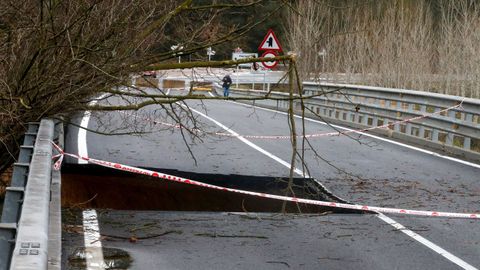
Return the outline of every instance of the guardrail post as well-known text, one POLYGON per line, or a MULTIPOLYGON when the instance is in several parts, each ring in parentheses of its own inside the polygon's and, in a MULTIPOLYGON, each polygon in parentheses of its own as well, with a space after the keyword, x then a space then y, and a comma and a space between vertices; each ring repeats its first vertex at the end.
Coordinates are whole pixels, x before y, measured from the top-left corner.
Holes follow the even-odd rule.
POLYGON ((419 137, 421 138, 425 138, 425 128, 422 124, 419 128, 419 137))
MULTIPOLYGON (((400 132, 401 128, 400 129, 400 124, 395 124, 393 129, 394 129, 395 132, 400 132)), ((397 118, 401 117, 401 112, 397 112, 396 115, 397 118)), ((394 123, 395 121, 395 119, 391 119, 393 120, 394 123)), ((398 102, 397 103, 398 105, 398 102)))
POLYGON ((467 137, 464 137, 464 141, 463 146, 464 149, 469 150, 471 149, 471 138, 467 137))
POLYGON ((448 134, 447 132, 446 140, 445 144, 451 146, 453 145, 453 133, 449 132, 448 134))
POLYGON ((375 114, 375 116, 373 116, 372 126, 378 126, 378 118, 375 114))
POLYGON ((473 122, 473 114, 467 113, 465 113, 465 121, 470 123, 473 122))
POLYGON ((362 121, 363 119, 362 123, 363 125, 368 126, 368 118, 369 118, 368 114, 362 114, 363 118, 362 121))
POLYGON ((385 100, 385 106, 386 108, 390 108, 391 106, 391 101, 389 100, 385 100))
POLYGON ((191 81, 189 80, 185 80, 184 90, 187 91, 191 90, 190 89, 190 85, 191 81))
POLYGON ((163 85, 164 79, 162 79, 164 78, 158 80, 158 88, 162 90, 163 91, 164 90, 163 87, 164 83, 163 85))
POLYGON ((439 131, 437 129, 433 129, 432 132, 432 137, 431 137, 433 142, 438 142, 439 140, 439 131))
POLYGON ((10 261, 12 247, 14 244, 14 240, 17 227, 17 226, 16 222, 12 223, 9 223, 3 222, 1 223, 0 224, 0 269, 3 270, 9 269, 8 268, 10 261))
MULTIPOLYGON (((447 134, 446 141, 446 145, 452 146, 453 144, 453 136, 454 136, 452 132, 448 132, 447 134)), ((452 110, 451 110, 447 112, 447 116, 453 120, 454 122, 456 119, 456 111, 452 110)), ((452 129, 454 130, 456 129, 455 125, 454 124, 452 129)))

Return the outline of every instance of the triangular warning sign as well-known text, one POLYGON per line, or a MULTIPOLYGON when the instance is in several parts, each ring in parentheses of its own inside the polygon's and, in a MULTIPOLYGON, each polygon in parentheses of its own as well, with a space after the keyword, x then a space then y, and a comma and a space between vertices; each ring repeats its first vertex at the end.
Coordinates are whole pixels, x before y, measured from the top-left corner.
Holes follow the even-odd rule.
POLYGON ((282 50, 281 46, 272 29, 269 29, 264 39, 260 45, 258 49, 259 51, 263 50, 282 51, 282 50))

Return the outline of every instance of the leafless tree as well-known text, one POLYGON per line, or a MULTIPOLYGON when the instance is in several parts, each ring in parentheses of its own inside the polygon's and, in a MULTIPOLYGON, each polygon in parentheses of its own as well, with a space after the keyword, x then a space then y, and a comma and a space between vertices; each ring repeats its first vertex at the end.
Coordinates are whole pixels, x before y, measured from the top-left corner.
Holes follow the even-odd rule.
MULTIPOLYGON (((28 122, 37 121, 44 117, 67 116, 74 112, 85 110, 110 110, 137 109, 150 104, 168 104, 179 100, 167 99, 161 95, 153 96, 147 95, 140 90, 136 104, 129 103, 123 107, 89 106, 89 101, 96 97, 101 93, 109 92, 113 95, 131 97, 126 93, 114 90, 120 86, 129 85, 132 74, 156 67, 160 69, 174 68, 173 64, 178 54, 189 55, 203 50, 209 46, 234 40, 246 33, 261 22, 252 19, 241 25, 230 24, 220 21, 230 10, 252 8, 262 4, 265 0, 203 1, 201 5, 191 0, 125 1, 106 0, 56 1, 39 0, 16 1, 6 0, 0 2, 0 173, 14 160, 19 147, 19 142, 28 122), (184 48, 174 54, 169 47, 175 43, 184 48)), ((174 114, 169 114, 175 121, 179 122, 183 120, 174 114)), ((224 66, 233 64, 227 61, 219 64, 224 66)), ((167 111, 171 109, 167 106, 162 107, 167 111)))
POLYGON ((433 1, 391 0, 372 1, 368 0, 342 1, 323 0, 315 1, 296 1, 295 8, 289 12, 287 28, 290 47, 299 54, 299 66, 310 78, 319 77, 332 80, 382 86, 430 91, 479 98, 480 94, 478 90, 478 41, 480 34, 479 26, 480 16, 478 1, 464 0, 455 1, 445 0, 433 1), (319 56, 320 48, 326 48, 326 57, 319 56), (325 70, 321 69, 319 63, 325 64, 325 70))

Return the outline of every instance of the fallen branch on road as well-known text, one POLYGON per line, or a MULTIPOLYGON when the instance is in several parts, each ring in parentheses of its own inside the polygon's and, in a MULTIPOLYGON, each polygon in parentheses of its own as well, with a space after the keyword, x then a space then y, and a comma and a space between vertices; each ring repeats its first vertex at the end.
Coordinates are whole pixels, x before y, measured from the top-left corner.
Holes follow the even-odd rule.
POLYGON ((215 237, 232 238, 254 238, 263 239, 267 239, 269 238, 265 236, 249 235, 225 235, 213 233, 196 233, 195 236, 199 236, 217 238, 215 237))
POLYGON ((124 240, 128 240, 134 242, 137 240, 141 240, 150 239, 158 237, 163 236, 174 233, 178 234, 182 234, 183 232, 179 230, 170 230, 162 233, 146 236, 141 236, 139 237, 134 235, 130 236, 123 236, 107 234, 101 234, 101 237, 108 240, 108 238, 120 239, 124 240))

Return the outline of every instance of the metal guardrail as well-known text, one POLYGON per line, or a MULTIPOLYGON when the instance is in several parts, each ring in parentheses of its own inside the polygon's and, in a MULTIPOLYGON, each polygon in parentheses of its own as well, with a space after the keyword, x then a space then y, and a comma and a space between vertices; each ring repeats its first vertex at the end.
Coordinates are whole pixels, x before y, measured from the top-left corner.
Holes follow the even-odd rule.
POLYGON ((7 187, 5 197, 2 215, 0 221, 0 269, 3 270, 9 269, 11 258, 15 244, 15 239, 17 232, 18 225, 17 224, 20 218, 24 195, 26 185, 35 142, 39 126, 39 123, 29 123, 27 132, 25 134, 23 144, 20 149, 18 160, 13 166, 13 172, 10 187, 7 187))
MULTIPOLYGON (((391 125, 388 129, 382 128, 370 130, 368 132, 381 134, 401 140, 441 150, 475 160, 480 162, 480 100, 425 92, 397 89, 340 84, 307 82, 303 83, 304 91, 303 96, 320 95, 303 101, 307 109, 306 114, 330 122, 361 129, 384 125, 415 117, 440 111, 461 103, 461 108, 455 108, 446 112, 429 116, 415 121, 391 125)), ((280 100, 261 100, 255 101, 256 105, 269 107, 280 110, 287 110, 289 102, 280 100)), ((266 91, 246 91, 232 88, 232 94, 237 95, 260 96, 265 95, 266 91)), ((287 93, 273 92, 270 96, 283 97, 288 97, 287 93)), ((301 106, 299 101, 295 101, 295 110, 300 111, 301 106)), ((222 91, 217 85, 216 90, 222 91)))
POLYGON ((41 123, 30 124, 20 151, 18 162, 14 164, 11 186, 7 190, 0 226, 0 270, 32 269, 38 270, 47 269, 50 215, 49 214, 51 199, 52 159, 52 146, 50 142, 54 135, 54 124, 52 120, 42 120, 41 123))
MULTIPOLYGON (((285 72, 265 71, 258 71, 256 72, 234 72, 230 73, 232 80, 232 86, 238 87, 239 84, 251 84, 253 89, 260 87, 265 91, 269 91, 272 84, 277 84, 280 80, 283 84, 285 72)), ((214 84, 220 83, 224 75, 222 74, 210 74, 197 75, 189 77, 182 76, 176 77, 159 77, 158 84, 159 88, 184 88, 185 90, 189 90, 192 83, 199 83, 206 82, 214 84)))

